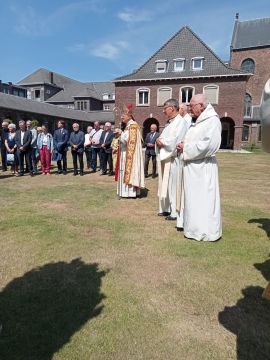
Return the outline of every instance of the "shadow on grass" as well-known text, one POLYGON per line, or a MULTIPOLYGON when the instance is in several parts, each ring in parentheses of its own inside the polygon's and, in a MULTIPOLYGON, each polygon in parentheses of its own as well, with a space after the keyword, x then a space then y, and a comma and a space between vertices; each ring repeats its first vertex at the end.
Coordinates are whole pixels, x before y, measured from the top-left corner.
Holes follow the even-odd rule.
POLYGON ((86 322, 100 314, 103 307, 101 303, 105 296, 100 292, 102 278, 107 273, 98 269, 98 263, 86 264, 80 259, 75 259, 69 263, 65 262, 50 263, 34 269, 11 281, 0 293, 0 317, 3 327, 0 337, 0 359, 7 360, 50 360, 56 352, 60 350, 70 339, 86 322))
MULTIPOLYGON (((270 301, 262 298, 263 288, 258 286, 250 286, 242 290, 243 297, 237 301, 236 305, 231 307, 225 307, 223 311, 219 313, 219 321, 225 328, 233 333, 237 336, 237 360, 261 360, 270 359, 270 301)), ((270 281, 270 260, 266 260, 263 264, 253 264, 262 274, 266 280, 270 281)))
POLYGON ((269 239, 270 237, 270 219, 266 218, 259 218, 257 219, 251 219, 247 222, 250 223, 257 223, 260 225, 258 226, 261 230, 262 228, 266 233, 269 239))

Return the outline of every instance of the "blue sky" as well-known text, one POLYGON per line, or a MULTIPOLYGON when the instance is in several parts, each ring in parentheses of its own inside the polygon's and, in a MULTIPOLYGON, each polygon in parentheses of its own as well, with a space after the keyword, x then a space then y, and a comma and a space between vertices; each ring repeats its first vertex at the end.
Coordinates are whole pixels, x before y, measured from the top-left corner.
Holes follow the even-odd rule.
POLYGON ((100 81, 111 80, 116 77, 130 73, 141 65, 184 25, 188 25, 194 32, 224 60, 229 60, 229 49, 236 11, 240 13, 240 20, 246 20, 270 16, 269 0, 246 1, 180 0, 139 0, 133 1, 107 0, 0 0, 0 21, 1 27, 0 38, 1 44, 0 67, 0 79, 5 82, 9 81, 16 82, 41 67, 51 70, 81 81, 100 81))

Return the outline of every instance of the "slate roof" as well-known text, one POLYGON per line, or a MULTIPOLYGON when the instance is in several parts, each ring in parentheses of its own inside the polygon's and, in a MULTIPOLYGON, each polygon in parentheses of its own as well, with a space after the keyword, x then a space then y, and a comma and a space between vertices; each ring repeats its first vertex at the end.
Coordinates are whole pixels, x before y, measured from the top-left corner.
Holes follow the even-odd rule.
POLYGON ((102 123, 109 121, 114 122, 114 113, 111 111, 92 111, 88 112, 77 110, 70 109, 45 103, 16 96, 0 93, 0 108, 10 109, 19 111, 46 115, 61 118, 73 120, 83 121, 90 122, 99 121, 102 123))
POLYGON ((88 82, 84 83, 67 77, 63 75, 41 68, 32 73, 22 80, 16 83, 21 86, 25 86, 47 84, 56 86, 62 89, 57 93, 48 99, 47 100, 48 103, 74 103, 74 97, 91 97, 97 99, 102 100, 102 94, 107 93, 113 95, 115 91, 114 88, 114 84, 111 82, 88 82), (51 82, 51 74, 53 74, 53 85, 51 82))
POLYGON ((235 23, 234 28, 231 45, 231 49, 234 50, 241 49, 245 49, 264 46, 270 46, 270 18, 263 18, 261 19, 257 19, 253 20, 243 21, 236 20, 235 23))
POLYGON ((67 77, 57 73, 50 71, 46 69, 40 68, 17 83, 19 85, 25 86, 41 84, 45 84, 55 85, 61 88, 64 88, 72 83, 77 83, 79 84, 80 82, 67 77), (53 75, 53 84, 51 82, 51 72, 53 75))
POLYGON ((177 79, 211 77, 224 76, 247 76, 247 74, 239 70, 229 68, 188 26, 185 26, 178 32, 166 43, 137 70, 128 75, 114 79, 115 83, 123 81, 150 80, 177 79), (192 70, 192 58, 196 57, 204 57, 204 69, 196 71, 192 70), (156 73, 156 60, 167 60, 168 64, 168 68, 166 72, 162 73, 156 73), (185 69, 180 72, 175 72, 173 68, 174 66, 174 59, 178 58, 185 58, 185 69))

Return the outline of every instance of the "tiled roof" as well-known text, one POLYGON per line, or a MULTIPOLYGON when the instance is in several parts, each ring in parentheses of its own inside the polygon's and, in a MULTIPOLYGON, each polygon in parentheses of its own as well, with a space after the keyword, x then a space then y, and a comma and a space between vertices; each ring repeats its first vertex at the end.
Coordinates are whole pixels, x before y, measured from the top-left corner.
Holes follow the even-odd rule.
POLYGON ((102 94, 107 93, 110 95, 114 95, 114 84, 111 82, 89 82, 85 83, 75 80, 54 72, 41 68, 31 74, 22 80, 18 82, 18 85, 25 86, 47 84, 54 85, 63 90, 61 90, 46 101, 49 103, 58 103, 74 103, 74 96, 77 97, 81 96, 82 97, 89 96, 97 99, 102 100, 102 94), (53 76, 53 84, 51 82, 52 78, 53 76))
POLYGON ((270 46, 270 18, 264 18, 258 19, 253 20, 243 21, 236 20, 235 23, 231 44, 232 50, 251 48, 263 46, 270 46))
POLYGON ((94 111, 86 112, 78 110, 74 110, 58 106, 24 98, 12 95, 0 93, 0 108, 11 109, 20 111, 51 116, 73 120, 92 122, 97 121, 104 123, 108 121, 114 122, 114 113, 110 111, 94 111))
POLYGON ((185 26, 166 43, 144 64, 137 70, 130 74, 115 79, 114 82, 144 80, 176 79, 210 77, 223 76, 247 76, 247 74, 239 70, 229 68, 222 61, 189 27, 185 26), (196 57, 204 57, 204 66, 203 70, 192 70, 192 58, 196 57), (168 64, 168 68, 166 72, 162 73, 156 73, 156 60, 166 60, 168 64), (180 72, 174 72, 174 60, 179 58, 185 58, 185 69, 180 72))
POLYGON ((37 84, 53 84, 57 86, 61 88, 68 86, 72 83, 77 83, 79 84, 80 82, 69 78, 60 74, 50 71, 46 69, 40 68, 17 83, 19 85, 27 86, 37 84), (53 83, 51 81, 51 75, 53 75, 53 83))

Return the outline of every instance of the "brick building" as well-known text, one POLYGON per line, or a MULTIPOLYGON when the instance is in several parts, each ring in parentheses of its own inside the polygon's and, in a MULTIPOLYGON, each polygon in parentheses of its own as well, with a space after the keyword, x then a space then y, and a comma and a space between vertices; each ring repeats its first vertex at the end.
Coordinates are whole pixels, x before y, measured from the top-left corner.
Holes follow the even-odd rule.
POLYGON ((137 70, 131 74, 115 79, 116 107, 120 107, 124 103, 131 103, 135 105, 134 114, 135 118, 143 128, 144 136, 149 130, 151 123, 156 123, 161 129, 165 124, 165 119, 162 110, 164 101, 172 97, 183 103, 189 104, 190 98, 197 93, 205 93, 209 101, 215 108, 221 119, 222 125, 222 148, 240 149, 241 144, 243 124, 244 98, 246 90, 246 83, 250 75, 246 72, 228 67, 219 58, 189 27, 185 26, 166 43, 137 70))
POLYGON ((237 14, 235 22, 231 45, 230 58, 230 65, 235 68, 238 68, 252 74, 247 81, 244 99, 243 128, 242 140, 243 144, 248 143, 260 145, 261 139, 261 132, 259 108, 260 107, 262 92, 266 82, 270 77, 270 18, 266 18, 246 21, 240 21, 237 14))
POLYGON ((88 124, 92 124, 96 121, 103 123, 107 121, 114 123, 115 117, 113 110, 115 101, 114 98, 114 84, 111 82, 95 82, 83 83, 60 74, 52 72, 46 69, 39 69, 26 77, 15 85, 11 83, 5 84, 0 81, 0 121, 10 118, 15 124, 21 119, 31 119, 37 120, 40 124, 44 122, 48 122, 50 129, 54 129, 59 118, 64 119, 70 129, 73 121, 78 121, 85 130, 88 124), (9 95, 17 95, 16 97, 9 95))

